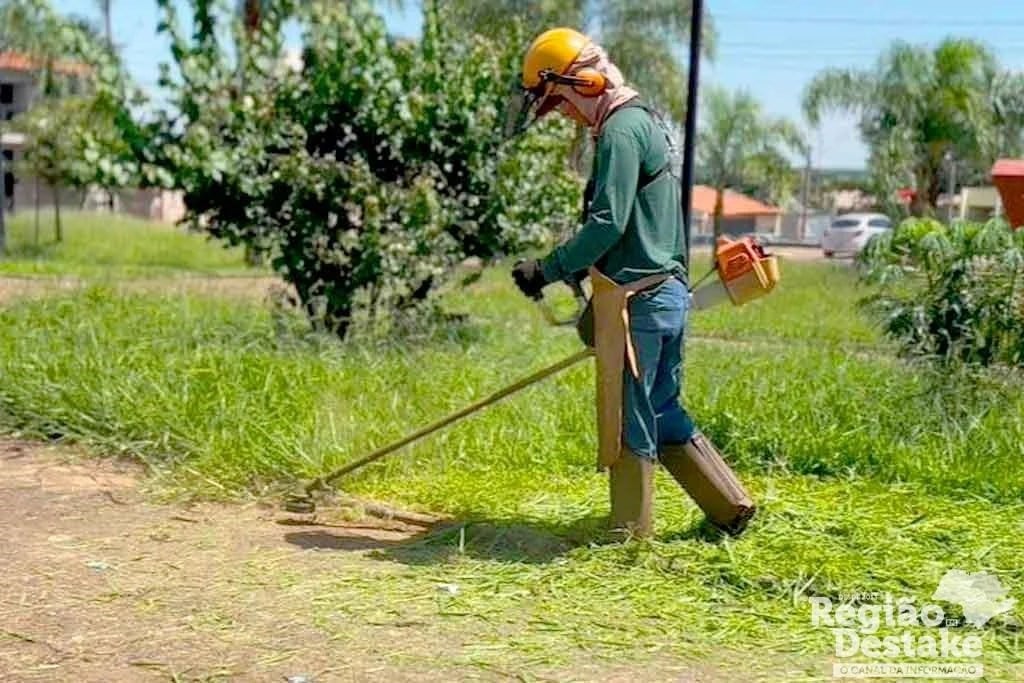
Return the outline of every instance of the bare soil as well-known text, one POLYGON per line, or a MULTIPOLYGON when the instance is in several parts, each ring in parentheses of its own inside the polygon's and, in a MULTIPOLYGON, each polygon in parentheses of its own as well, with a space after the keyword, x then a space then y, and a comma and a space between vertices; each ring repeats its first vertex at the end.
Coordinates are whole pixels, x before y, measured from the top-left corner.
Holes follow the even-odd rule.
MULTIPOLYGON (((139 489, 140 470, 126 462, 87 460, 67 449, 0 439, 0 576, 0 681, 98 681, 203 680, 281 681, 302 675, 313 681, 449 679, 444 669, 392 666, 378 644, 387 633, 367 633, 364 641, 342 639, 315 626, 301 590, 275 582, 274 569, 310 574, 383 570, 366 552, 405 542, 425 530, 400 523, 368 520, 343 524, 304 522, 263 505, 161 505, 148 502, 139 489)), ((431 647, 408 628, 402 630, 403 647, 431 647)))
MULTIPOLYGON (((346 576, 372 577, 403 570, 379 554, 417 540, 432 529, 392 519, 366 518, 350 521, 328 511, 313 519, 287 515, 265 504, 158 504, 145 496, 143 472, 132 463, 94 457, 63 447, 0 438, 0 681, 73 681, 80 683, 155 681, 289 681, 296 683, 355 681, 557 680, 600 681, 668 680, 688 683, 729 680, 719 670, 650 658, 632 665, 612 665, 582 658, 572 669, 514 672, 495 667, 466 665, 446 656, 473 642, 474 634, 424 620, 378 622, 340 617, 324 623, 311 606, 330 582, 346 576)), ((365 594, 359 598, 388 609, 388 597, 365 594)))

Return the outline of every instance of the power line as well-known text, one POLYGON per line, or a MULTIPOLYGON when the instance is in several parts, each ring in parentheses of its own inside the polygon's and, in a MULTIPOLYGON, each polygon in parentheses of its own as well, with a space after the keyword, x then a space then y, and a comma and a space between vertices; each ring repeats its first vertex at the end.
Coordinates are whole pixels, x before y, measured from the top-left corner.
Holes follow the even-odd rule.
MULTIPOLYGON (((884 44, 876 48, 866 47, 824 47, 820 48, 811 46, 801 47, 793 47, 793 45, 761 46, 737 44, 733 47, 719 46, 715 54, 752 54, 758 56, 771 56, 776 55, 783 56, 790 54, 799 56, 814 55, 837 56, 877 56, 887 51, 890 47, 884 44)), ((1024 44, 998 44, 994 43, 989 46, 993 51, 1009 53, 1019 53, 1024 52, 1024 44)))
POLYGON ((956 18, 942 19, 921 19, 916 17, 877 19, 861 17, 822 17, 800 16, 751 16, 724 14, 715 14, 714 18, 720 22, 782 24, 847 24, 859 26, 870 25, 874 26, 917 27, 922 26, 948 28, 968 28, 1024 27, 1024 20, 1005 20, 973 21, 956 18))

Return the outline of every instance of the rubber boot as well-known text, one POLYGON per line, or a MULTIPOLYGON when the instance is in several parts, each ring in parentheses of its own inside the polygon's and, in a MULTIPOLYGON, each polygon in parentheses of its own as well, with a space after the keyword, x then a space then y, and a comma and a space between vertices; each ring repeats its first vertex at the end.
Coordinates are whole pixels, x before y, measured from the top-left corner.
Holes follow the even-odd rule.
POLYGON ((617 536, 640 538, 650 536, 653 527, 652 520, 655 462, 651 459, 638 456, 629 450, 624 448, 618 461, 609 468, 611 503, 611 515, 610 524, 613 534, 617 536))
POLYGON ((712 444, 699 432, 688 443, 664 446, 660 458, 662 463, 679 484, 699 506, 713 525, 731 535, 739 535, 756 512, 756 505, 735 475, 712 444))

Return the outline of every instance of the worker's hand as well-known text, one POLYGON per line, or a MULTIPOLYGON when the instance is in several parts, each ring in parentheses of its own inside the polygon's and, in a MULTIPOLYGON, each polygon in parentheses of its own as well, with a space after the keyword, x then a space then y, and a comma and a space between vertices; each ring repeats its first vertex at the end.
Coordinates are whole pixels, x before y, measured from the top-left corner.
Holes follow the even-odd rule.
POLYGON ((535 300, 540 300, 542 289, 547 284, 540 263, 537 259, 529 259, 516 262, 512 272, 512 276, 518 288, 528 297, 535 300))

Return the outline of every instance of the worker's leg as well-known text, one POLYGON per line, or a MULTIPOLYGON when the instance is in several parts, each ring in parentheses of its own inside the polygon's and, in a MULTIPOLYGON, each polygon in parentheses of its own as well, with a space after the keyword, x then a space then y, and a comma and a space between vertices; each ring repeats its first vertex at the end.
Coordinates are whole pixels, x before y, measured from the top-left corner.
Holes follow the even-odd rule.
POLYGON ((662 346, 662 335, 657 332, 634 330, 631 335, 641 377, 635 378, 627 367, 624 373, 624 382, 623 439, 625 444, 634 454, 653 460, 657 459, 659 443, 656 412, 652 398, 652 391, 657 379, 659 362, 662 346))
POLYGON ((666 283, 657 289, 636 295, 630 303, 630 320, 631 336, 640 376, 635 378, 628 368, 624 372, 623 395, 623 453, 619 461, 610 468, 612 515, 613 528, 626 530, 635 535, 648 535, 652 529, 653 476, 657 463, 659 449, 658 420, 655 400, 666 340, 671 338, 671 330, 678 327, 677 317, 682 313, 680 300, 686 290, 678 283, 666 283))
POLYGON ((623 451, 618 461, 609 468, 611 503, 611 526, 615 530, 639 537, 651 534, 653 521, 653 481, 658 457, 656 421, 650 398, 650 389, 656 377, 657 358, 660 352, 660 334, 640 331, 633 335, 633 343, 641 373, 640 378, 635 378, 627 367, 624 373, 623 395, 623 451))
POLYGON ((630 300, 630 324, 631 336, 641 376, 635 379, 627 369, 624 379, 624 440, 627 447, 640 456, 656 459, 660 443, 664 441, 661 430, 667 430, 674 435, 686 436, 685 432, 692 429, 692 423, 678 404, 681 338, 687 310, 688 294, 684 285, 678 280, 673 278, 654 289, 637 294, 630 300))
POLYGON ((715 448, 696 428, 692 420, 680 403, 682 383, 687 299, 677 328, 665 329, 659 367, 650 392, 653 409, 657 417, 657 431, 661 462, 680 485, 698 504, 712 522, 721 528, 733 534, 741 532, 755 512, 755 505, 735 475, 715 448))
MULTIPOLYGON (((731 533, 740 533, 755 510, 755 505, 735 475, 709 441, 701 435, 680 402, 683 372, 683 348, 689 299, 684 287, 680 283, 669 289, 664 286, 651 296, 638 300, 639 306, 631 308, 631 315, 642 314, 634 336, 642 366, 645 362, 647 367, 644 371, 644 396, 648 402, 638 413, 653 422, 653 426, 642 433, 653 435, 665 467, 715 524, 731 533), (655 355, 655 345, 646 340, 649 334, 660 334, 655 355)), ((640 431, 634 428, 634 437, 639 438, 640 431)))
POLYGON ((674 311, 674 315, 664 322, 662 345, 656 377, 651 390, 651 400, 657 420, 658 441, 659 445, 667 443, 682 443, 690 440, 696 431, 693 421, 681 403, 681 397, 684 377, 685 335, 689 306, 689 296, 683 287, 682 297, 674 311))

